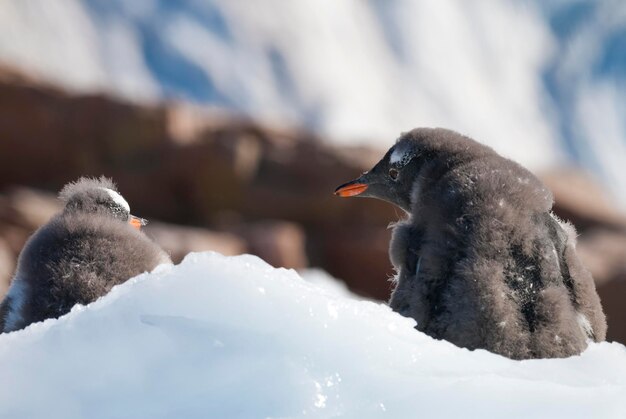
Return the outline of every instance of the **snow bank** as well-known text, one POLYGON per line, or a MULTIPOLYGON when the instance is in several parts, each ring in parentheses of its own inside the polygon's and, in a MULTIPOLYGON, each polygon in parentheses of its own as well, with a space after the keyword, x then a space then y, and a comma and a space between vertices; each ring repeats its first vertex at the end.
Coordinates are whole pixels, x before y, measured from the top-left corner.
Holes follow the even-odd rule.
POLYGON ((78 307, 61 319, 35 324, 25 330, 0 336, 0 418, 82 418, 331 417, 339 415, 357 418, 377 417, 469 416, 617 417, 626 410, 626 350, 621 344, 593 344, 582 356, 561 360, 512 361, 485 351, 471 352, 428 337, 414 330, 412 321, 394 313, 384 305, 350 299, 303 281, 295 272, 271 267, 253 256, 226 257, 213 253, 190 254, 179 266, 162 266, 114 289, 109 295, 86 307, 78 307))
POLYGON ((301 278, 308 282, 312 283, 328 292, 339 296, 363 299, 362 297, 358 297, 356 294, 352 293, 344 282, 333 277, 330 274, 323 270, 318 268, 307 268, 298 272, 301 278))

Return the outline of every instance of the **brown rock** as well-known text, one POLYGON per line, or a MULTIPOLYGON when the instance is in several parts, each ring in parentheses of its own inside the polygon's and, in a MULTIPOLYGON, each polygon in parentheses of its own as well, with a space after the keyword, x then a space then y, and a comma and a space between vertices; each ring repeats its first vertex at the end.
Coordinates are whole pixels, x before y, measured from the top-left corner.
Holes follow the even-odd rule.
POLYGON ((11 188, 8 193, 4 195, 0 195, 0 237, 8 247, 14 255, 18 255, 29 237, 34 231, 49 220, 56 212, 60 210, 61 205, 54 195, 49 193, 27 188, 11 188))
POLYGON ((312 225, 376 220, 382 227, 393 213, 391 207, 375 203, 365 206, 337 199, 331 194, 337 184, 354 177, 372 163, 374 153, 365 149, 337 149, 327 145, 318 138, 302 130, 261 125, 244 118, 225 117, 223 112, 176 104, 156 106, 140 106, 101 96, 75 96, 44 86, 26 82, 16 83, 0 79, 0 155, 7 157, 0 167, 0 190, 14 184, 34 186, 56 192, 66 182, 84 175, 113 177, 135 212, 146 217, 200 224, 212 224, 225 212, 237 212, 247 219, 281 219, 312 225))
POLYGON ((610 198, 606 190, 585 171, 574 169, 564 169, 545 173, 540 177, 554 194, 555 200, 554 212, 560 217, 573 223, 577 228, 579 232, 587 228, 603 227, 622 229, 626 229, 626 216, 610 198))
POLYGON ((13 274, 14 274, 16 265, 16 255, 12 251, 7 243, 0 237, 0 299, 3 298, 7 291, 13 274))
POLYGON ((8 223, 0 222, 0 236, 4 241, 14 255, 19 255, 28 238, 34 233, 35 229, 27 229, 20 226, 8 223))
POLYGON ((37 186, 56 191, 66 182, 83 175, 106 175, 113 176, 118 172, 138 170, 139 164, 143 170, 156 163, 152 158, 154 150, 167 144, 165 113, 163 107, 143 107, 109 99, 102 96, 73 96, 47 86, 25 83, 15 83, 0 77, 0 154, 3 158, 0 167, 0 189, 16 184, 37 186))
POLYGON ((144 228, 144 232, 168 252, 175 263, 179 263, 188 253, 212 250, 227 255, 237 255, 245 252, 246 248, 246 244, 243 240, 232 234, 215 232, 203 228, 187 227, 156 222, 151 222, 144 228))
POLYGON ((607 319, 608 326, 607 335, 607 341, 614 341, 626 343, 626 311, 624 307, 624 300, 626 296, 626 274, 598 286, 598 291, 607 319))
POLYGON ((0 205, 0 219, 9 220, 14 224, 33 230, 38 228, 49 221, 51 217, 62 209, 62 204, 53 193, 21 187, 17 187, 9 190, 2 200, 3 201, 0 205))
POLYGON ((577 249, 585 266, 592 272, 597 286, 601 286, 608 282, 618 278, 626 278, 626 232, 618 232, 610 230, 596 228, 579 237, 577 249))
POLYGON ((257 255, 271 265, 278 267, 283 267, 297 269, 301 269, 308 266, 308 262, 305 249, 305 235, 302 229, 296 224, 287 222, 273 221, 266 221, 256 223, 241 225, 233 229, 248 242, 248 252, 257 255))
POLYGON ((607 340, 614 341, 626 342, 626 310, 623 302, 626 297, 626 232, 620 232, 599 228, 595 228, 580 237, 577 248, 585 265, 591 272, 595 280, 597 289, 607 318, 608 325, 607 340))
POLYGON ((391 230, 374 226, 363 225, 358 228, 350 229, 339 229, 330 233, 322 234, 320 238, 321 246, 313 250, 316 254, 320 254, 324 268, 334 277, 344 279, 352 290, 367 297, 387 302, 393 287, 389 279, 393 277, 394 272, 389 260, 388 251, 391 230))

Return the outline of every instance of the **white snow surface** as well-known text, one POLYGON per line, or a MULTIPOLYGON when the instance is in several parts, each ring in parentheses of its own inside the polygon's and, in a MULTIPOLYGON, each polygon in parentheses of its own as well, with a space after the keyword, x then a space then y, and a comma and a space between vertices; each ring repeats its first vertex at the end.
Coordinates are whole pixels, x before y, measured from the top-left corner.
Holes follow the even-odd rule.
POLYGON ((554 417, 581 418, 622 417, 626 409, 626 348, 616 343, 593 344, 580 356, 551 360, 513 361, 481 350, 470 352, 413 330, 414 322, 391 311, 386 305, 347 298, 302 280, 294 271, 273 268, 254 256, 227 257, 211 252, 190 254, 179 266, 163 265, 150 274, 139 275, 87 307, 78 306, 64 317, 35 324, 24 330, 0 336, 0 418, 238 418, 330 417, 365 418, 466 417, 554 417))
POLYGON ((332 276, 321 268, 307 268, 298 272, 301 278, 308 282, 312 283, 330 293, 345 297, 358 298, 356 294, 352 293, 344 282, 332 276))

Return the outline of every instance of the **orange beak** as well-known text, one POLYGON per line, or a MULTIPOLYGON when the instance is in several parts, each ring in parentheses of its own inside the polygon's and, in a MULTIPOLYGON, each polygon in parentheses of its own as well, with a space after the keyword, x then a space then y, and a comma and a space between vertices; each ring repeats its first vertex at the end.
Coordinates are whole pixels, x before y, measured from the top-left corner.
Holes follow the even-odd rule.
POLYGON ((349 182, 339 187, 335 190, 334 194, 341 197, 349 197, 356 196, 364 192, 368 187, 368 185, 363 183, 357 183, 349 182))
POLYGON ((146 220, 142 218, 131 215, 130 215, 128 223, 138 230, 142 230, 140 229, 147 224, 147 220, 146 220))

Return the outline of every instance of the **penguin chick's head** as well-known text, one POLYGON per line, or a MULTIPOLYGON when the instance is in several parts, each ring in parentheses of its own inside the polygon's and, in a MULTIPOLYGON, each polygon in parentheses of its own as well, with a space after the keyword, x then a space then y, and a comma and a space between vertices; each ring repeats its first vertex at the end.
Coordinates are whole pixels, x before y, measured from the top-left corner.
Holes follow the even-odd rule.
POLYGON ((74 182, 71 182, 64 186, 59 196, 61 200, 65 202, 64 213, 82 213, 103 215, 127 222, 137 229, 141 229, 143 225, 147 224, 147 221, 143 219, 130 214, 130 207, 128 203, 119 193, 110 179, 103 177, 96 179, 83 177, 74 182))
POLYGON ((409 134, 400 136, 396 143, 370 171, 364 173, 358 178, 339 186, 334 193, 342 197, 370 197, 380 199, 394 204, 410 213, 412 189, 421 165, 417 158, 421 153, 419 143, 409 134))
POLYGON ((455 167, 476 159, 481 159, 491 157, 498 157, 494 150, 467 137, 451 130, 440 128, 416 128, 400 136, 396 143, 370 171, 363 174, 357 179, 339 186, 335 191, 336 196, 349 197, 353 196, 377 198, 392 203, 409 212, 419 196, 416 192, 421 189, 416 186, 418 179, 420 186, 428 185, 435 178, 441 176, 455 167))

